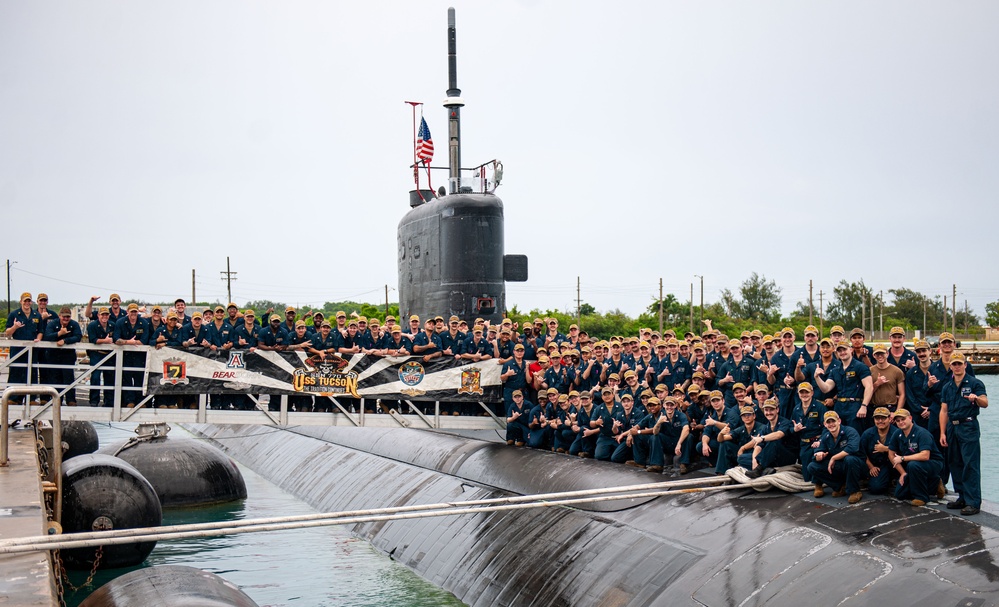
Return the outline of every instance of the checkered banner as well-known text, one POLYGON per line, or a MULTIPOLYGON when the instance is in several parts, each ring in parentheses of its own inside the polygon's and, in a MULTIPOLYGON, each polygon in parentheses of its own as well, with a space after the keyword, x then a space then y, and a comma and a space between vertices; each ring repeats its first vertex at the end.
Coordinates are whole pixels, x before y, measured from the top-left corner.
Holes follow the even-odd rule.
POLYGON ((308 356, 303 352, 289 352, 234 350, 213 352, 199 348, 179 349, 166 347, 149 351, 147 358, 147 392, 154 394, 192 394, 233 393, 256 394, 292 394, 391 399, 498 402, 502 400, 501 366, 494 360, 474 362, 441 357, 425 363, 422 356, 394 357, 376 357, 359 354, 346 356, 308 356))

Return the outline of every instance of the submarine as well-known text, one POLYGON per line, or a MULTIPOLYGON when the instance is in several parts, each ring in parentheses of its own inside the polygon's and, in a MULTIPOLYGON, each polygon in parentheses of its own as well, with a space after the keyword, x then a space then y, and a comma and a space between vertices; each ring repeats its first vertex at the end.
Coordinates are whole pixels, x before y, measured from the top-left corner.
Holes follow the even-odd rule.
MULTIPOLYGON (((950 513, 940 502, 918 507, 888 497, 865 494, 863 501, 850 505, 846 499, 737 487, 723 493, 681 490, 672 495, 520 510, 457 513, 434 518, 358 522, 344 527, 471 606, 578 607, 824 605, 999 606, 999 521, 995 504, 984 502, 982 512, 973 519, 950 513)), ((509 446, 504 443, 431 430, 300 426, 262 435, 250 426, 195 424, 187 429, 216 443, 226 453, 323 513, 445 503, 460 507, 461 502, 640 484, 669 479, 616 464, 509 446)))
MULTIPOLYGON (((418 188, 409 192, 410 209, 399 222, 397 235, 399 312, 403 316, 418 315, 421 319, 453 315, 469 320, 478 317, 498 323, 506 311, 505 282, 525 282, 528 278, 528 256, 504 254, 504 202, 494 193, 502 178, 502 164, 495 160, 470 168, 461 168, 461 109, 464 105, 457 82, 456 29, 454 8, 448 8, 448 87, 444 103, 448 119, 448 187, 438 192, 418 188)), ((414 157, 414 172, 419 170, 414 157)))

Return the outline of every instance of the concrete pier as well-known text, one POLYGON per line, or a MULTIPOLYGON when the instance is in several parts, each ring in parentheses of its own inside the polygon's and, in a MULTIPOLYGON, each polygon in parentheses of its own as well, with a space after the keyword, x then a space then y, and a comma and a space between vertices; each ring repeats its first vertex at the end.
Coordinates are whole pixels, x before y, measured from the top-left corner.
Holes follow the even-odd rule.
MULTIPOLYGON (((47 519, 43 505, 34 430, 9 430, 10 464, 0 468, 0 539, 8 539, 42 535, 46 533, 47 519)), ((22 554, 0 555, 0 604, 7 605, 52 607, 58 604, 49 552, 42 551, 22 554)))

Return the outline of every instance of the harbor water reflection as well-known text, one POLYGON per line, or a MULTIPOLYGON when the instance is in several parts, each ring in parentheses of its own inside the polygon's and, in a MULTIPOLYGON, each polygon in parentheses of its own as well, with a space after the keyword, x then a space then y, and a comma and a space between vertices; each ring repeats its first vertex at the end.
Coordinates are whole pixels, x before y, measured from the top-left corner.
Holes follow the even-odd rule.
MULTIPOLYGON (((215 573, 237 585, 261 606, 394 606, 430 607, 463 605, 453 595, 431 584, 377 550, 367 542, 350 536, 345 530, 335 527, 317 528, 159 542, 143 566, 183 564, 215 573)), ((167 525, 248 519, 315 513, 312 508, 245 467, 239 466, 247 485, 248 498, 243 502, 188 509, 165 510, 163 523, 167 525)), ((67 594, 67 604, 71 607, 82 601, 93 589, 135 568, 98 571, 92 588, 67 594)), ((133 424, 96 424, 102 445, 128 438, 133 432, 133 424)), ((86 572, 70 572, 72 584, 81 584, 86 578, 86 572)), ((172 427, 171 437, 190 437, 181 427, 172 427)))

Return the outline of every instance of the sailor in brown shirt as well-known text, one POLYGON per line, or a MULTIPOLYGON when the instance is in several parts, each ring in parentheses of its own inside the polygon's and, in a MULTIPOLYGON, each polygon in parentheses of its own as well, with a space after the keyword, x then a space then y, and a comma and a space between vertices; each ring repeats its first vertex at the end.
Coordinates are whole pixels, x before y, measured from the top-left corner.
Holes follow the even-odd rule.
POLYGON ((871 404, 874 407, 886 407, 892 412, 905 406, 905 377, 902 371, 896 366, 888 363, 887 348, 884 344, 876 344, 873 349, 875 364, 870 367, 874 388, 871 404))

